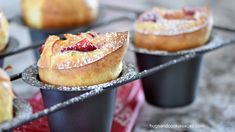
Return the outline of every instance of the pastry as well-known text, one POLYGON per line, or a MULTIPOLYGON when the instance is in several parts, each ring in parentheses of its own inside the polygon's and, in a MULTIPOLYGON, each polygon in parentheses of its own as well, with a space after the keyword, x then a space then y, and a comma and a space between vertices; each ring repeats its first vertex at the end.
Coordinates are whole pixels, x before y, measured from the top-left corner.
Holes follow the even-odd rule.
POLYGON ((9 38, 9 25, 7 20, 3 13, 3 12, 0 11, 0 51, 4 50, 7 45, 9 38))
POLYGON ((203 45, 208 41, 211 31, 213 22, 211 13, 207 7, 201 7, 199 8, 185 8, 178 10, 171 10, 160 8, 154 8, 150 10, 145 12, 141 15, 139 17, 136 21, 134 27, 134 43, 136 47, 144 48, 150 50, 162 50, 172 52, 176 51, 189 49, 197 47, 203 45))
POLYGON ((110 33, 98 34, 94 32, 89 32, 85 33, 80 33, 76 35, 69 34, 65 34, 65 40, 61 39, 57 36, 49 36, 44 45, 38 62, 39 76, 40 80, 46 83, 51 84, 63 86, 86 86, 98 84, 106 82, 117 78, 122 70, 122 60, 126 51, 129 41, 128 37, 128 32, 118 32, 110 33))
POLYGON ((6 72, 1 69, 0 70, 0 123, 5 122, 3 121, 7 121, 11 119, 12 119, 13 115, 13 100, 14 96, 12 90, 12 88, 11 84, 10 79, 6 72))
POLYGON ((85 25, 89 24, 95 20, 97 16, 98 10, 98 0, 23 0, 21 1, 22 9, 22 13, 24 21, 29 27, 41 29, 66 28, 76 27, 85 25))

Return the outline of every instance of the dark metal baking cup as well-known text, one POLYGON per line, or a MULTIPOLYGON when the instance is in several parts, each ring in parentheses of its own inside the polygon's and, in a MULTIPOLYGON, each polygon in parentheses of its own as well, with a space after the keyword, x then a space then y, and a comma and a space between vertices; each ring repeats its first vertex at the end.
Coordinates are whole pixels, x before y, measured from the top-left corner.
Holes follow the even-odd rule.
MULTIPOLYGON (((1 55, 14 51, 19 47, 19 43, 18 40, 14 39, 16 38, 11 37, 10 36, 9 41, 5 49, 4 50, 0 52, 0 56, 1 55)), ((3 58, 0 58, 0 67, 3 67, 3 62, 4 62, 3 58)))
MULTIPOLYGON (((203 56, 198 56, 194 58, 185 62, 179 63, 165 69, 151 76, 142 79, 145 95, 146 100, 151 104, 156 106, 163 107, 176 107, 185 106, 189 104, 194 100, 198 86, 198 79, 199 81, 201 67, 203 56)), ((144 54, 136 53, 138 67, 140 71, 147 69, 149 69, 157 65, 159 65, 168 61, 178 58, 179 57, 165 56, 160 56, 144 54)))
MULTIPOLYGON (((110 132, 111 128, 113 113, 114 113, 114 109, 116 97, 116 88, 114 87, 113 89, 109 89, 105 91, 98 95, 89 98, 81 102, 70 106, 65 109, 59 111, 49 115, 48 118, 49 126, 51 131, 55 132, 59 132, 59 131, 63 132, 66 131, 73 132, 77 132, 78 130, 84 132, 110 132)), ((86 92, 84 91, 77 91, 71 92, 61 91, 49 90, 41 89, 41 91, 44 103, 47 108, 59 103, 80 95, 86 92)))
MULTIPOLYGON (((161 107, 180 107, 188 105, 194 101, 197 92, 198 86, 198 81, 200 80, 203 55, 198 55, 198 56, 188 61, 176 64, 151 76, 142 79, 146 99, 150 104, 161 107)), ((137 48, 133 46, 130 49, 136 52, 136 57, 139 70, 142 71, 156 66, 184 55, 193 53, 198 54, 215 49, 223 45, 223 44, 231 41, 231 39, 221 36, 221 34, 213 32, 213 33, 208 44, 202 46, 197 48, 175 52, 159 51, 152 51, 141 48, 137 48)))
POLYGON ((12 120, 5 122, 1 124, 0 125, 0 131, 13 131, 11 130, 15 127, 11 127, 14 126, 15 123, 19 123, 17 122, 21 120, 20 119, 30 116, 32 113, 32 109, 30 105, 23 99, 17 98, 15 98, 13 102, 14 114, 14 116, 12 120))
MULTIPOLYGON (((80 131, 105 132, 109 132, 111 129, 112 119, 114 110, 116 95, 116 87, 112 86, 115 84, 121 83, 133 77, 136 73, 135 68, 131 65, 124 65, 123 70, 119 78, 115 80, 105 83, 92 86, 80 87, 64 87, 45 84, 38 79, 38 69, 36 65, 32 65, 23 72, 22 76, 23 80, 33 86, 41 88, 41 92, 43 97, 44 103, 47 108, 51 107, 57 104, 57 107, 60 106, 60 103, 65 101, 96 89, 99 91, 101 91, 100 94, 93 96, 79 103, 74 104, 64 109, 51 114, 48 116, 49 124, 51 131, 68 131, 73 132, 80 131), (107 89, 103 91, 100 89, 107 89)), ((89 94, 85 95, 89 97, 89 94)))

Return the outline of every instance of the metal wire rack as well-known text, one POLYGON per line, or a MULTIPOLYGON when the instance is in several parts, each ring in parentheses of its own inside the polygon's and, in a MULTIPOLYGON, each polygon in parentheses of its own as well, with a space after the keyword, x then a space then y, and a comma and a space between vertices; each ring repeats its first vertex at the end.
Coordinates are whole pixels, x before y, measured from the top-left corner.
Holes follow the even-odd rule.
MULTIPOLYGON (((69 106, 73 104, 78 103, 86 99, 99 94, 103 92, 111 87, 114 88, 125 84, 133 81, 139 79, 152 75, 160 71, 178 63, 184 62, 194 58, 199 55, 205 54, 220 48, 233 44, 235 44, 235 37, 229 37, 223 36, 221 32, 227 31, 231 34, 235 33, 235 29, 225 28, 227 27, 214 26, 214 29, 216 29, 216 32, 212 34, 212 37, 210 42, 208 45, 210 46, 205 46, 200 49, 196 50, 192 50, 188 52, 183 54, 177 58, 156 66, 150 69, 147 69, 137 73, 129 78, 121 82, 117 82, 112 84, 112 86, 106 85, 108 86, 101 87, 88 91, 81 95, 55 105, 49 108, 47 108, 41 111, 25 117, 20 119, 14 119, 7 125, 6 125, 2 128, 0 128, 0 130, 5 131, 7 131, 37 119, 43 117, 60 110, 65 109, 69 106)), ((117 7, 111 7, 107 6, 107 8, 111 8, 116 10, 129 12, 127 13, 129 14, 121 17, 110 19, 106 19, 83 28, 80 28, 68 31, 70 33, 75 33, 90 30, 90 29, 99 27, 103 26, 124 20, 127 20, 134 21, 140 12, 135 11, 127 9, 125 9, 117 7)), ((40 47, 45 40, 41 40, 34 45, 32 45, 22 48, 4 54, 0 54, 0 59, 30 50, 35 49, 40 47)), ((22 73, 18 73, 18 74, 13 75, 10 77, 12 82, 13 81, 22 78, 22 73)), ((135 48, 133 46, 129 49, 134 52, 144 52, 143 50, 135 48)), ((62 33, 58 36, 62 37, 62 33)))

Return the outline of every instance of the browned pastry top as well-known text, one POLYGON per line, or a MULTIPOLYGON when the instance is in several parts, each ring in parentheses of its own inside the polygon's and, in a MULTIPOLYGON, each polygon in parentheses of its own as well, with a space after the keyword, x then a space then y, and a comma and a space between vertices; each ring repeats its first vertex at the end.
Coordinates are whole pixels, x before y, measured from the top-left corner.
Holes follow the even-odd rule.
POLYGON ((91 23, 97 17, 98 9, 98 0, 22 0, 22 11, 24 19, 24 20, 28 26, 35 28, 45 29, 62 28, 68 28, 72 27, 81 26, 91 23))
POLYGON ((142 33, 148 34, 163 35, 176 35, 184 33, 188 33, 196 31, 209 25, 212 21, 211 13, 207 7, 201 7, 199 8, 185 8, 178 10, 172 10, 161 8, 154 8, 142 14, 138 19, 135 24, 135 31, 142 33))
POLYGON ((91 7, 93 6, 91 3, 96 1, 92 0, 48 0, 43 2, 45 3, 43 4, 42 5, 42 18, 43 24, 42 26, 46 28, 50 28, 57 27, 65 25, 67 27, 73 27, 77 25, 79 25, 79 23, 85 23, 89 21, 89 19, 83 22, 79 22, 81 21, 80 19, 92 18, 94 14, 95 13, 91 10, 95 7, 91 7), (64 16, 64 19, 61 19, 61 16, 64 16), (55 22, 57 21, 62 21, 60 22, 55 22), (51 22, 54 22, 52 25, 51 22), (88 1, 93 1, 91 2, 88 1))
POLYGON ((46 41, 43 47, 42 53, 40 58, 38 62, 38 66, 41 68, 64 69, 69 69, 75 67, 81 67, 89 64, 99 60, 111 53, 117 50, 124 45, 128 43, 128 32, 107 33, 103 34, 98 34, 94 32, 88 32, 86 33, 82 33, 75 35, 69 34, 65 34, 65 40, 61 39, 57 36, 50 36, 46 41))

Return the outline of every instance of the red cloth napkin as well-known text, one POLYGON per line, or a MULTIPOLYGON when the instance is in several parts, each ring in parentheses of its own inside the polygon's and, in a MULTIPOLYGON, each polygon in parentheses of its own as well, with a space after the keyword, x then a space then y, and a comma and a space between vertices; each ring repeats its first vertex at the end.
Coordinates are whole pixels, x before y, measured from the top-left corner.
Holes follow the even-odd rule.
MULTIPOLYGON (((118 89, 116 103, 113 121, 112 124, 112 128, 111 132, 129 132, 132 130, 142 104, 144 100, 144 96, 141 83, 139 79, 136 81, 132 82, 122 86, 118 89)), ((44 117, 26 124, 20 127, 15 129, 14 132, 50 132, 48 124, 47 117, 44 117)), ((28 100, 31 105, 33 109, 33 112, 37 112, 43 110, 44 108, 42 97, 40 92, 39 92, 34 96, 28 100)))

